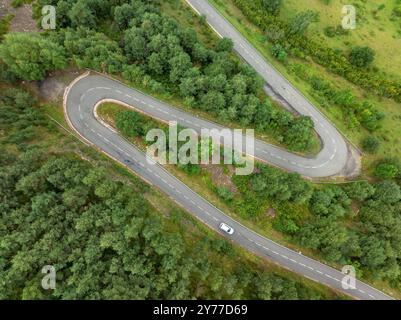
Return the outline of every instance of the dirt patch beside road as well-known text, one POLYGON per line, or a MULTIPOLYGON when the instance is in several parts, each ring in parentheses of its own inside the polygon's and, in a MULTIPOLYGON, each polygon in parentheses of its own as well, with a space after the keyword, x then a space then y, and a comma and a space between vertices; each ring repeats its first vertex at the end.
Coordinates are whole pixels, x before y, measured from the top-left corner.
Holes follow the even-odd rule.
POLYGON ((37 86, 37 90, 38 90, 41 98, 49 102, 58 103, 62 102, 64 91, 71 81, 77 77, 80 73, 80 71, 74 68, 71 68, 67 70, 57 71, 53 72, 46 77, 43 81, 36 82, 37 86))
POLYGON ((237 192, 237 188, 233 182, 232 181, 232 177, 235 173, 235 168, 231 167, 233 166, 228 166, 226 169, 221 166, 215 165, 201 165, 202 170, 208 172, 214 185, 221 187, 223 186, 229 189, 232 193, 236 193, 237 192))

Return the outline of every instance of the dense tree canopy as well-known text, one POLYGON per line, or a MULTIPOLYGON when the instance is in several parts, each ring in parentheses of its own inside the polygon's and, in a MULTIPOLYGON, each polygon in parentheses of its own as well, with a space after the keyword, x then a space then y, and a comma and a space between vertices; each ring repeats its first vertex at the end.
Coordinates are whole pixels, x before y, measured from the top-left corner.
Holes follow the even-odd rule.
POLYGON ((8 66, 9 70, 19 78, 25 80, 42 80, 46 75, 50 71, 63 68, 66 66, 66 58, 62 47, 38 35, 22 33, 14 33, 6 35, 5 39, 0 45, 0 59, 8 66))

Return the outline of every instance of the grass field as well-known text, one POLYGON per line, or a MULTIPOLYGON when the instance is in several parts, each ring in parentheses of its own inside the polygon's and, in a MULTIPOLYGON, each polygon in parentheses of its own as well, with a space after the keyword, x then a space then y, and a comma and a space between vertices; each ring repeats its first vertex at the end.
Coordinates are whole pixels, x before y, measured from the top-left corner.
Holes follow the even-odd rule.
POLYGON ((346 52, 348 51, 351 45, 366 46, 370 46, 376 53, 375 65, 381 70, 399 79, 401 72, 401 54, 391 54, 401 52, 401 17, 393 16, 393 10, 396 5, 401 3, 399 0, 370 0, 366 1, 358 0, 350 2, 342 0, 334 0, 328 1, 314 0, 303 1, 295 0, 284 0, 280 17, 284 20, 289 20, 298 12, 308 10, 313 10, 319 12, 320 21, 311 25, 307 35, 309 35, 333 48, 339 48, 346 52), (356 9, 356 29, 352 30, 345 35, 339 35, 331 38, 324 35, 324 29, 328 26, 335 27, 341 23, 343 17, 342 8, 346 4, 353 4, 356 9), (383 9, 379 9, 382 5, 386 5, 383 9))
MULTIPOLYGON (((266 35, 258 28, 247 20, 238 8, 233 4, 232 0, 209 0, 223 16, 239 30, 258 51, 315 105, 322 111, 351 142, 360 148, 362 139, 370 134, 367 130, 360 127, 349 129, 347 118, 339 107, 335 106, 324 108, 311 94, 312 88, 307 82, 297 77, 288 67, 292 64, 299 64, 303 66, 312 73, 324 78, 340 89, 350 89, 358 99, 367 100, 373 103, 377 109, 386 115, 385 119, 381 122, 383 128, 373 133, 381 140, 381 147, 376 155, 366 155, 363 159, 363 175, 368 174, 373 164, 379 159, 385 157, 400 157, 401 151, 401 105, 391 100, 377 97, 363 90, 344 79, 329 72, 325 69, 310 60, 302 60, 290 57, 285 64, 281 63, 271 55, 271 45, 267 40, 266 35)), ((316 0, 315 2, 319 2, 321 7, 323 2, 316 0)), ((295 3, 301 3, 301 1, 291 1, 295 3)))

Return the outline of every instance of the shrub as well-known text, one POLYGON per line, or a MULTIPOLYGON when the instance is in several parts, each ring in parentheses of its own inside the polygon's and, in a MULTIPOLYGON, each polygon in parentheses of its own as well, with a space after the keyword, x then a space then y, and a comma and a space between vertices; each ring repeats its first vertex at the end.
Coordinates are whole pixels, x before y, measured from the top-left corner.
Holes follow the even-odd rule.
POLYGON ((393 14, 398 17, 401 17, 401 4, 397 5, 393 10, 393 14))
POLYGON ((226 201, 231 201, 233 199, 233 195, 231 191, 227 187, 223 186, 221 186, 217 188, 217 193, 219 197, 226 201))
POLYGON ((144 117, 139 114, 135 112, 129 111, 122 111, 117 113, 116 120, 116 127, 125 135, 129 137, 135 137, 142 136, 144 133, 143 127, 144 123, 144 117))
POLYGON ((275 44, 272 48, 271 51, 273 56, 277 59, 282 62, 286 60, 287 56, 287 53, 283 47, 279 44, 275 44))
POLYGON ((9 26, 11 21, 13 17, 12 15, 6 15, 6 16, 0 19, 0 40, 2 40, 4 35, 9 31, 9 26))
POLYGON ((278 15, 282 6, 282 0, 262 0, 261 2, 263 7, 271 14, 274 15, 278 15))
POLYGON ((352 203, 348 196, 340 187, 336 186, 332 186, 321 190, 316 190, 310 200, 310 205, 311 211, 315 214, 319 216, 334 217, 341 217, 345 215, 349 210, 349 205, 352 203))
POLYGON ((366 46, 367 47, 355 47, 350 51, 349 56, 349 62, 353 65, 360 68, 366 68, 371 65, 374 60, 375 56, 375 52, 371 48, 366 46))
POLYGON ((370 184, 366 181, 361 181, 359 182, 355 182, 348 184, 344 187, 344 190, 350 198, 359 201, 363 201, 371 197, 375 192, 375 188, 370 184))
POLYGON ((366 136, 362 141, 362 150, 370 154, 376 154, 380 146, 380 142, 379 139, 374 136, 366 136))
POLYGON ((324 29, 324 33, 326 36, 331 38, 336 36, 336 29, 332 26, 328 26, 324 29))
POLYGON ((384 160, 384 161, 379 163, 376 167, 374 173, 374 175, 382 179, 392 179, 396 177, 399 173, 399 169, 396 163, 395 163, 391 161, 384 160))

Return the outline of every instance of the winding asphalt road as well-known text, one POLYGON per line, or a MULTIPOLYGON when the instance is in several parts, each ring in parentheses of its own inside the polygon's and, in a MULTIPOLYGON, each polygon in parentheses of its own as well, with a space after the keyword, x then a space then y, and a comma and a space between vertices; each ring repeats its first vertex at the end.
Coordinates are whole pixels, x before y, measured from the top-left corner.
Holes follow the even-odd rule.
MULTIPOLYGON (((213 123, 200 119, 156 100, 138 91, 106 77, 93 75, 77 78, 66 90, 64 100, 65 115, 70 126, 86 141, 117 161, 125 165, 149 183, 163 191, 173 200, 205 224, 246 249, 272 261, 292 271, 358 299, 392 299, 385 294, 358 280, 355 289, 344 290, 341 283, 344 275, 339 271, 278 244, 258 234, 226 215, 165 170, 162 166, 150 163, 145 154, 128 142, 110 127, 99 121, 96 115, 96 108, 103 101, 118 101, 163 121, 176 121, 186 127, 192 128, 198 131, 202 128, 222 128, 213 123), (222 233, 218 227, 223 221, 235 229, 235 233, 231 236, 222 233)), ((346 144, 338 133, 313 106, 309 105, 280 75, 276 74, 289 93, 286 99, 292 96, 297 100, 294 108, 318 119, 322 126, 322 139, 327 142, 319 155, 313 159, 302 158, 260 141, 255 144, 255 153, 257 157, 273 163, 288 170, 296 171, 309 176, 327 176, 338 173, 342 168, 346 160, 346 144)), ((207 9, 206 13, 212 14, 214 9, 204 1, 190 1, 200 12, 207 9)), ((238 41, 236 31, 226 22, 215 16, 217 20, 213 23, 223 23, 225 31, 231 30, 234 42, 238 41)), ((254 50, 251 56, 256 57, 254 50)))
MULTIPOLYGON (((349 156, 347 145, 342 136, 320 111, 315 107, 296 89, 272 66, 268 63, 254 47, 222 16, 216 10, 216 9, 205 0, 185 0, 197 13, 206 17, 208 23, 220 37, 226 37, 232 39, 234 44, 234 49, 248 64, 252 66, 265 81, 268 85, 268 93, 279 100, 285 100, 284 106, 289 105, 301 115, 310 116, 314 123, 315 129, 321 140, 323 145, 322 149, 318 155, 312 159, 295 155, 272 146, 263 148, 267 153, 268 162, 290 171, 295 171, 305 176, 312 177, 326 177, 339 174, 346 164, 349 156)), ((256 150, 256 157, 259 157, 256 150)))

